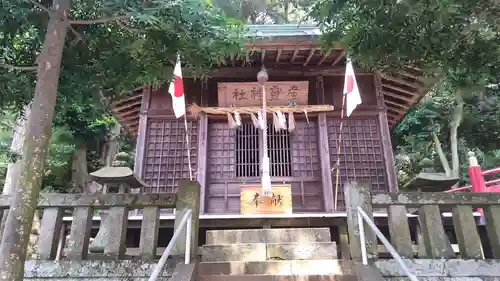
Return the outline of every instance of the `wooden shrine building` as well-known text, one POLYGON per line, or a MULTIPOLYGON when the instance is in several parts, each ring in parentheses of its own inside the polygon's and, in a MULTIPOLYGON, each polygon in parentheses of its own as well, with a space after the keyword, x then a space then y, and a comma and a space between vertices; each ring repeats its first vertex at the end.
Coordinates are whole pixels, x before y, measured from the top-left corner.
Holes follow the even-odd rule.
MULTIPOLYGON (((183 79, 187 102, 196 111, 218 108, 262 106, 256 76, 264 65, 269 75, 267 98, 268 105, 286 107, 291 103, 311 109, 306 115, 303 111, 294 113, 295 130, 274 130, 270 118, 268 136, 272 184, 291 186, 292 216, 303 218, 324 217, 344 212, 342 185, 350 180, 369 182, 373 191, 396 191, 397 185, 389 129, 402 118, 407 111, 422 98, 429 86, 421 78, 422 73, 417 69, 409 68, 396 74, 375 73, 355 68, 356 78, 363 101, 349 118, 344 118, 340 154, 340 185, 336 191, 336 167, 341 119, 342 95, 346 62, 345 54, 342 48, 322 49, 319 28, 309 25, 250 25, 250 35, 245 54, 229 58, 224 66, 212 70, 206 80, 183 79), (333 106, 333 110, 314 112, 314 106, 333 106), (334 208, 338 196, 338 208, 334 208)), ((244 186, 260 186, 261 131, 254 127, 249 114, 241 113, 242 123, 237 129, 230 128, 226 114, 221 115, 202 112, 194 116, 188 113, 188 127, 190 139, 192 169, 201 186, 201 226, 205 218, 241 218, 241 193, 244 186)), ((167 84, 158 90, 147 86, 127 97, 112 103, 114 112, 126 131, 136 138, 135 172, 148 186, 140 192, 174 192, 180 180, 189 178, 188 162, 183 119, 174 118, 167 84)))

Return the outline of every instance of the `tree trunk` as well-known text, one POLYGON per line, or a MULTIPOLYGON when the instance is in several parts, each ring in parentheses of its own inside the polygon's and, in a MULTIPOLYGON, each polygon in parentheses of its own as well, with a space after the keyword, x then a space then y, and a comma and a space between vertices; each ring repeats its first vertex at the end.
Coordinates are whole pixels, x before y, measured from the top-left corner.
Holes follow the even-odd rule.
POLYGON ((433 140, 435 148, 441 163, 445 172, 445 175, 449 177, 452 175, 452 171, 450 167, 449 162, 442 148, 441 142, 440 141, 436 133, 433 132, 433 140))
POLYGON ((121 127, 118 121, 113 127, 108 134, 106 143, 103 150, 103 158, 105 166, 111 166, 118 152, 119 148, 119 143, 118 139, 120 135, 121 131, 121 127))
MULTIPOLYGON (((32 105, 27 105, 24 109, 21 117, 18 121, 14 130, 14 133, 10 149, 11 153, 17 154, 15 158, 14 157, 15 162, 8 164, 3 190, 3 194, 7 194, 11 192, 17 185, 19 180, 20 172, 20 160, 18 156, 22 154, 22 146, 25 139, 26 132, 27 128, 27 123, 28 117, 30 113, 30 106, 32 105)), ((7 210, 4 214, 0 223, 0 241, 1 241, 4 228, 8 212, 7 210)))
POLYGON ((72 167, 71 186, 70 193, 82 193, 87 192, 87 188, 90 181, 90 177, 88 173, 87 153, 87 149, 85 145, 81 145, 76 148, 73 154, 72 161, 72 167))
POLYGON ((456 98, 456 104, 450 124, 450 143, 452 166, 452 177, 459 177, 460 173, 460 161, 458 153, 458 129, 461 123, 463 112, 464 102, 459 91, 456 98))
POLYGON ((68 22, 60 17, 68 18, 71 0, 54 0, 51 9, 52 13, 49 20, 43 48, 38 58, 37 78, 33 102, 27 128, 20 167, 21 173, 18 188, 12 191, 12 199, 3 237, 0 246, 0 280, 11 281, 23 281, 24 265, 32 225, 44 173, 44 164, 51 135, 52 124, 59 82, 61 63, 66 34, 68 29, 68 22))

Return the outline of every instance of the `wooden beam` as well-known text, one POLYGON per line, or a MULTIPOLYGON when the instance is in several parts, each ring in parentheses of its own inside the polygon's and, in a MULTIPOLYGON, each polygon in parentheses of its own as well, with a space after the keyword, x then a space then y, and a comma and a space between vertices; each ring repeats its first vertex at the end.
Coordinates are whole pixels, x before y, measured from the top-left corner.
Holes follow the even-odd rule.
POLYGON ((392 100, 384 99, 384 102, 387 104, 393 105, 404 109, 404 110, 408 110, 410 108, 405 104, 403 104, 391 101, 392 100))
POLYGON ((293 54, 291 58, 290 63, 294 64, 292 63, 294 63, 299 51, 299 50, 297 47, 295 50, 294 48, 293 54))
MULTIPOLYGON (((339 67, 333 68, 329 66, 313 67, 305 67, 296 65, 290 66, 285 67, 280 65, 281 66, 274 66, 266 67, 269 75, 296 76, 341 76, 345 75, 345 67, 339 67)), ((224 68, 220 68, 212 71, 208 73, 208 76, 212 78, 223 77, 254 77, 262 69, 259 67, 245 67, 237 68, 228 67, 224 68)), ((373 75, 373 73, 362 69, 356 68, 355 71, 357 76, 369 75, 373 75)))
POLYGON ((386 91, 382 91, 384 94, 385 95, 398 99, 405 101, 409 103, 412 102, 412 99, 407 97, 390 92, 386 91))
POLYGON ((141 99, 137 101, 130 103, 125 104, 125 105, 115 107, 112 109, 116 112, 120 112, 127 109, 138 106, 140 107, 140 106, 142 102, 142 96, 141 99))
POLYGON ((407 112, 404 110, 399 109, 392 107, 394 106, 387 106, 387 111, 390 110, 399 114, 403 114, 403 115, 407 112))
POLYGON ((382 86, 393 90, 396 91, 404 93, 413 97, 418 94, 416 92, 412 92, 396 86, 385 83, 383 83, 382 86))
POLYGON ((385 80, 391 81, 399 84, 407 86, 413 88, 418 89, 419 87, 414 83, 409 82, 402 79, 399 79, 395 77, 386 74, 382 74, 381 77, 385 80))
POLYGON ((304 67, 307 66, 310 60, 316 51, 316 49, 311 49, 313 50, 310 50, 308 57, 307 57, 305 62, 303 64, 304 67))
POLYGON ((135 92, 130 96, 124 97, 120 99, 114 100, 116 101, 111 102, 111 104, 113 107, 123 103, 126 103, 136 99, 141 98, 142 100, 142 91, 138 92, 140 93, 135 93, 135 92))
POLYGON ((116 112, 113 111, 118 118, 126 118, 132 116, 130 115, 135 115, 139 113, 140 111, 140 107, 139 107, 135 108, 135 109, 124 113, 116 112))
POLYGON ((283 50, 282 49, 278 49, 277 54, 276 61, 275 59, 276 64, 278 64, 283 50))
POLYGON ((333 50, 334 49, 329 49, 323 56, 320 60, 317 65, 319 66, 329 57, 333 50))
POLYGON ((332 68, 336 66, 340 61, 341 60, 345 57, 345 52, 343 51, 337 56, 339 57, 336 57, 334 61, 333 61, 331 66, 332 68))

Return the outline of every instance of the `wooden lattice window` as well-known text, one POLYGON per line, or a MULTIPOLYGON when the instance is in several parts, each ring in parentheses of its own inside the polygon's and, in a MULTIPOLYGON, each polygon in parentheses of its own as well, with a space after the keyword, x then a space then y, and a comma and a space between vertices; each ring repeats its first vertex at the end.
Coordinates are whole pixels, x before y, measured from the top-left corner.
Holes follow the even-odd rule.
POLYGON ((253 126, 253 124, 248 124, 244 123, 240 128, 236 129, 235 133, 236 135, 236 177, 259 177, 260 173, 259 131, 258 129, 253 126))
MULTIPOLYGON (((148 123, 146 139, 147 144, 144 162, 143 179, 147 185, 146 192, 175 192, 179 181, 185 179, 189 179, 189 168, 185 135, 186 131, 183 121, 158 119, 149 119, 148 123)), ((188 121, 188 134, 190 138, 191 156, 191 165, 194 174, 196 170, 198 134, 198 123, 195 121, 188 121)))
MULTIPOLYGON (((256 128, 250 123, 244 123, 242 126, 236 129, 236 177, 260 177, 260 163, 262 156, 260 152, 263 145, 261 139, 261 131, 256 128)), ((292 173, 292 169, 290 143, 290 136, 287 130, 283 130, 277 131, 271 127, 267 129, 268 135, 268 153, 270 160, 270 175, 273 177, 290 177, 292 173)))
MULTIPOLYGON (((339 166, 340 178, 339 180, 341 188, 346 182, 353 180, 366 182, 370 183, 372 190, 379 191, 387 191, 386 173, 383 154, 383 148, 380 133, 380 128, 377 116, 354 119, 354 118, 343 119, 343 125, 342 138, 340 154, 340 168, 339 166)), ((329 142, 332 165, 337 161, 338 143, 340 124, 340 119, 329 119, 327 123, 328 127, 329 142)), ((341 190, 339 193, 339 206, 343 206, 343 193, 341 190)), ((334 186, 336 180, 334 171, 332 178, 334 186)))

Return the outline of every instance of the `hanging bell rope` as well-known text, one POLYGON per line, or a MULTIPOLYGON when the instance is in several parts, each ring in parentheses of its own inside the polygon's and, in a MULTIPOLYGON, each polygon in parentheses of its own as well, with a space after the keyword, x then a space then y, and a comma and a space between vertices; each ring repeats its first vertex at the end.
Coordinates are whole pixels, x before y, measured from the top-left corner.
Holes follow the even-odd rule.
MULTIPOLYGON (((216 115, 226 115, 229 113, 233 114, 237 112, 241 114, 258 114, 260 111, 262 114, 262 108, 257 106, 237 107, 201 107, 194 103, 188 106, 188 110, 193 118, 197 118, 202 111, 207 114, 216 115)), ((295 106, 266 106, 265 112, 270 113, 278 112, 287 113, 301 113, 320 112, 324 112, 333 111, 334 107, 331 105, 299 105, 295 106)))
POLYGON ((261 87, 262 93, 262 101, 263 123, 262 132, 263 144, 262 151, 263 158, 261 163, 262 165, 261 184, 262 192, 264 196, 268 196, 272 195, 272 190, 270 174, 270 160, 268 154, 268 149, 267 128, 268 130, 266 112, 268 112, 266 101, 267 97, 266 96, 265 84, 268 80, 268 75, 266 70, 263 68, 257 75, 257 79, 261 87))

